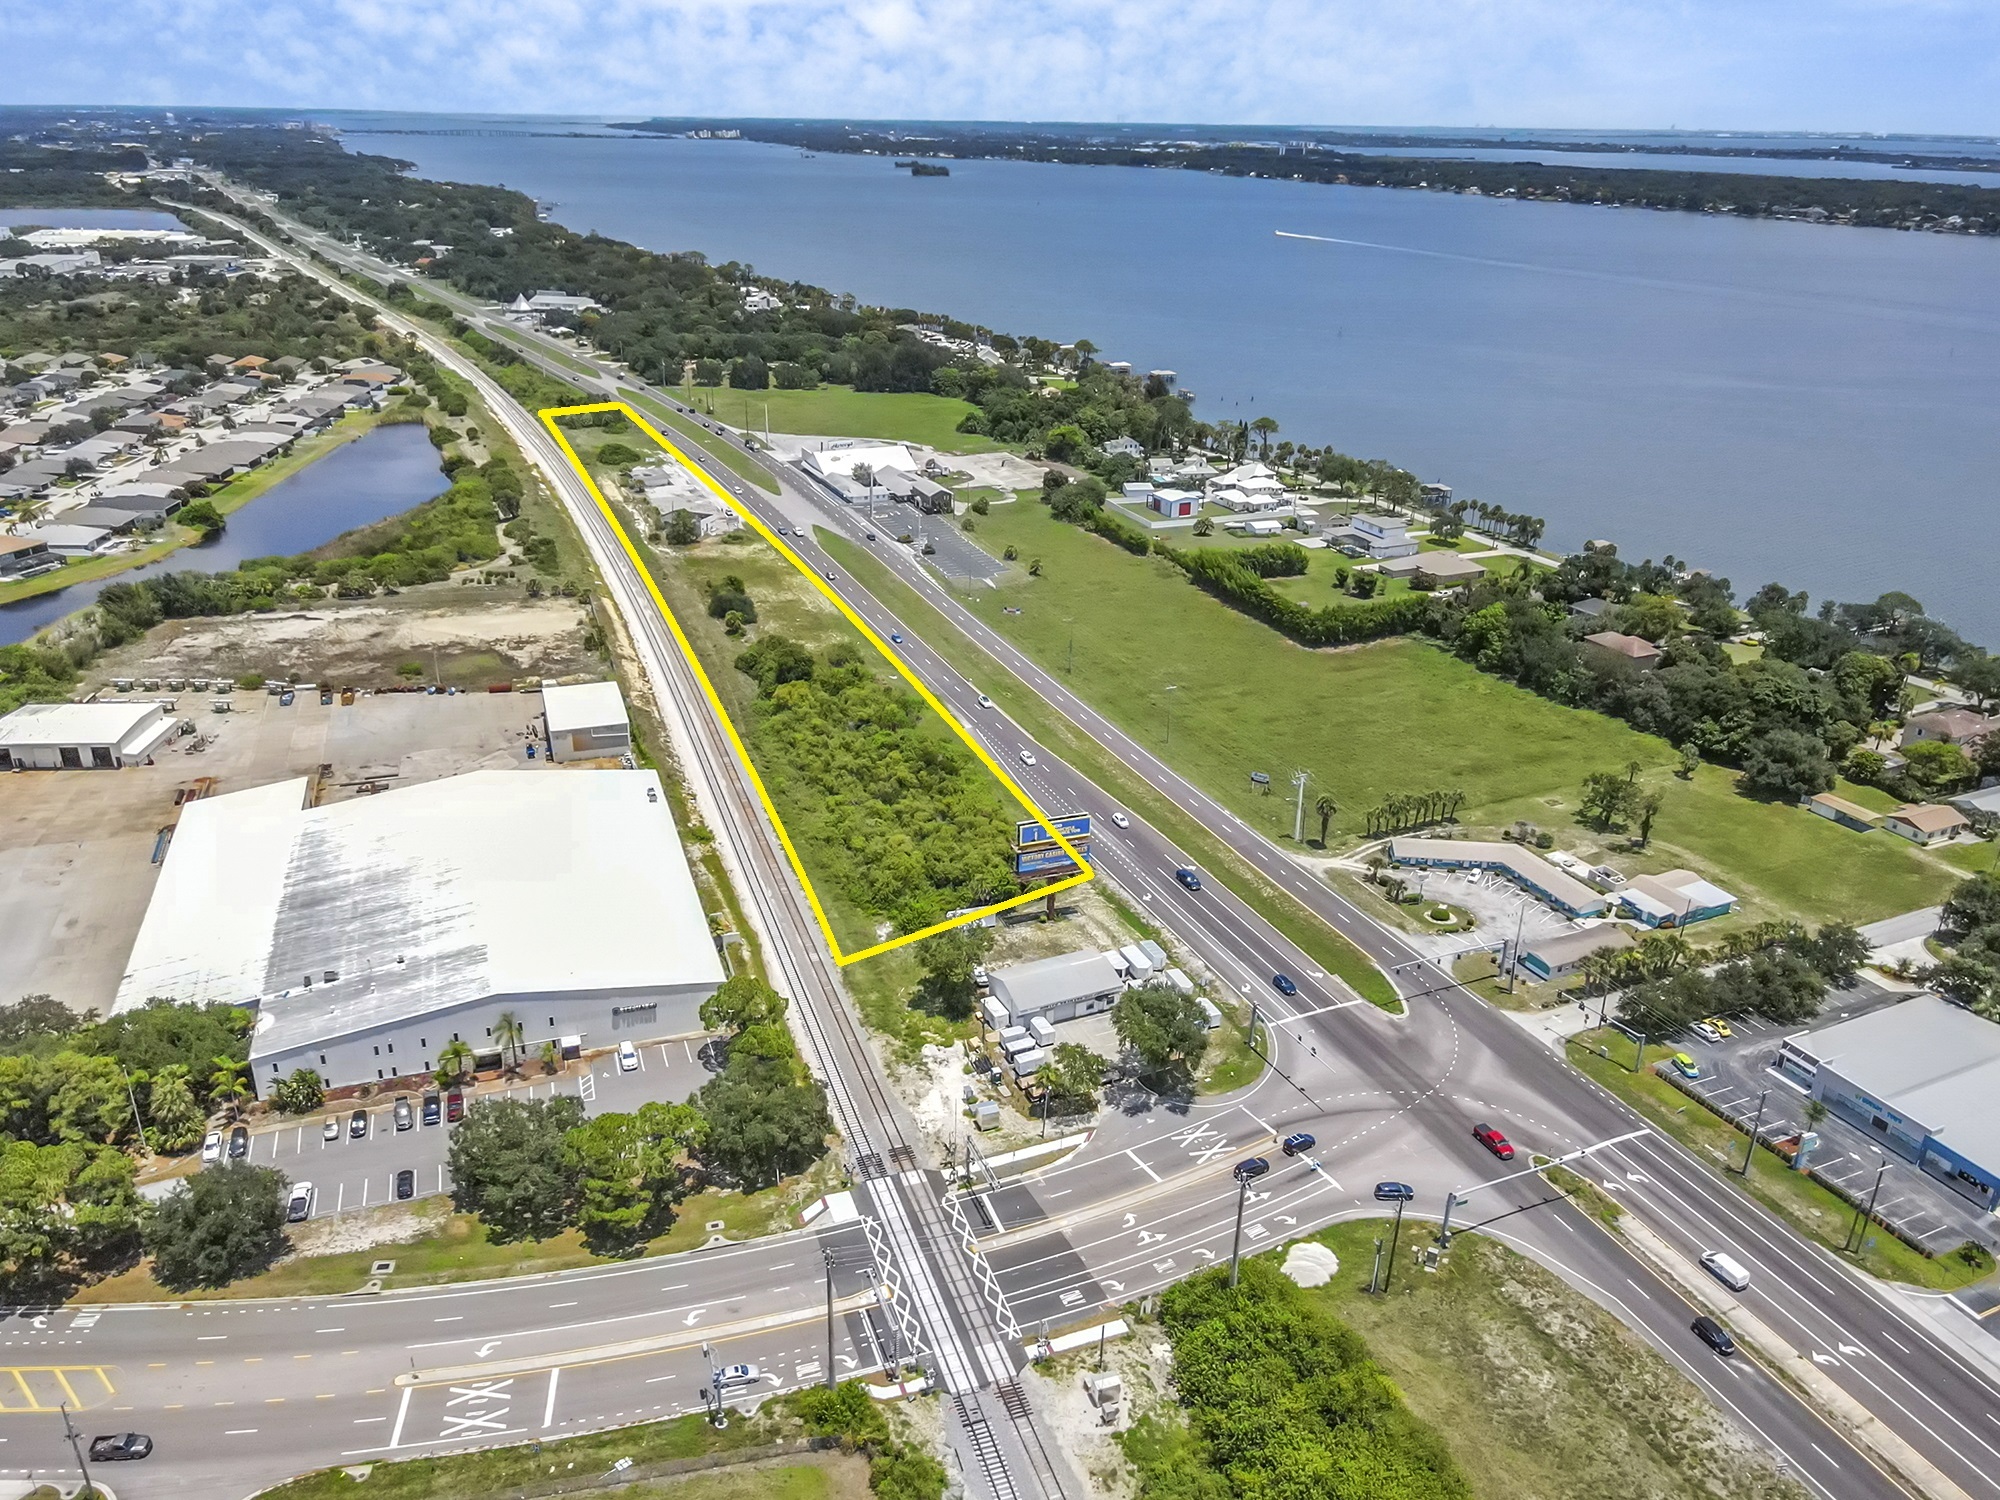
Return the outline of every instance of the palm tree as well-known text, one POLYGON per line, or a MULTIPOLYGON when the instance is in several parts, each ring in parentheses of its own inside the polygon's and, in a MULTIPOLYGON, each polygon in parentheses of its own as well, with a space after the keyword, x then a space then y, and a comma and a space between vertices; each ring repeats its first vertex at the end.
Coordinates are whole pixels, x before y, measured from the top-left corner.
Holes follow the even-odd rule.
POLYGON ((1330 794, 1322 793, 1315 801, 1315 811, 1320 820, 1319 844, 1323 847, 1326 843, 1331 819, 1338 810, 1336 801, 1330 794))
POLYGON ((440 1082, 449 1086, 457 1083, 471 1070, 474 1060, 472 1048, 461 1039, 455 1038, 440 1050, 436 1072, 440 1082))
POLYGON ((561 1062, 561 1051, 557 1042, 553 1039, 545 1042, 540 1050, 540 1059, 547 1074, 552 1075, 559 1070, 561 1062))
POLYGON ((518 1065, 525 1048, 525 1027, 512 1012, 503 1012, 497 1020, 495 1029, 506 1063, 507 1072, 518 1072, 518 1065))
POLYGON ((213 1070, 209 1082, 212 1101, 228 1103, 232 1120, 237 1117, 241 1101, 250 1096, 252 1091, 244 1076, 247 1071, 246 1063, 224 1056, 218 1056, 213 1059, 213 1070))

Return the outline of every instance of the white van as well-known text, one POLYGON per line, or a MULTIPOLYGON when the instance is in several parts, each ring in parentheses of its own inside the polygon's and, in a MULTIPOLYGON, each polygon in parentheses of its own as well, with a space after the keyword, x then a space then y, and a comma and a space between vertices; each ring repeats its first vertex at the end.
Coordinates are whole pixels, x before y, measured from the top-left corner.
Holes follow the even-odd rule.
POLYGON ((1750 1286, 1750 1274, 1745 1268, 1726 1253, 1719 1251, 1710 1251, 1701 1255, 1700 1262, 1704 1269, 1732 1291, 1741 1293, 1750 1286))

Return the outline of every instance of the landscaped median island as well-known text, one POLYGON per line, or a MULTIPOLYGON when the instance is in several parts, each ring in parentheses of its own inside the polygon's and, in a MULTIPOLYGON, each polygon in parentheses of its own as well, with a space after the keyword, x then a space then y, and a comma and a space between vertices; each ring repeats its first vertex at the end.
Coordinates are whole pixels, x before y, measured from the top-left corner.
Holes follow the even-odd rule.
MULTIPOLYGON (((1233 1292, 1223 1268, 1204 1272, 1161 1294, 1157 1325, 1142 1321, 1138 1338, 1116 1350, 1117 1366, 1135 1403, 1133 1425, 1117 1437, 1143 1500, 1201 1500, 1250 1493, 1275 1497, 1366 1496, 1371 1500, 1647 1497, 1651 1500, 1801 1500, 1806 1491, 1679 1372, 1603 1309, 1543 1267, 1482 1234, 1460 1234, 1435 1272, 1417 1265, 1428 1237, 1406 1222, 1387 1293, 1370 1293, 1378 1241, 1387 1248, 1391 1224, 1372 1219, 1346 1222, 1285 1250, 1247 1260, 1233 1292), (1171 1346, 1171 1378, 1145 1350, 1159 1335, 1171 1346)), ((1078 1356, 1050 1373, 1071 1381, 1078 1356)))

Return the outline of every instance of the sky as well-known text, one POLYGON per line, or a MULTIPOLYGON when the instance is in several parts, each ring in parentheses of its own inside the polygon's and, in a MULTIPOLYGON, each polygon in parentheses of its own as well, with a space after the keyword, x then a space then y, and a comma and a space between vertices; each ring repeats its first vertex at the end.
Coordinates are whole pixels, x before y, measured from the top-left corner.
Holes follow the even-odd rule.
POLYGON ((1993 0, 847 0, 90 0, 7 0, 0 8, 0 103, 193 105, 581 114, 1496 126, 1596 129, 1718 129, 2000 134, 2000 4, 1993 0))

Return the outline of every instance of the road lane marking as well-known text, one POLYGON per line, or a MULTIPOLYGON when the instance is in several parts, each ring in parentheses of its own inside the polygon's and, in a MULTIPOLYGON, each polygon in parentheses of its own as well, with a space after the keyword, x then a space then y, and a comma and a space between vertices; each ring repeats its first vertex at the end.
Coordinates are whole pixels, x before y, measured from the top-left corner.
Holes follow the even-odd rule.
POLYGON ((1140 1158, 1136 1154, 1133 1150, 1128 1148, 1124 1153, 1143 1171, 1157 1184, 1162 1181, 1158 1174, 1140 1158))
POLYGON ((561 1367, 550 1368, 542 1425, 545 1429, 554 1426, 554 1413, 561 1367))
POLYGON ((404 1423, 414 1387, 404 1387, 402 1395, 388 1447, 394 1449, 400 1445, 404 1423))

